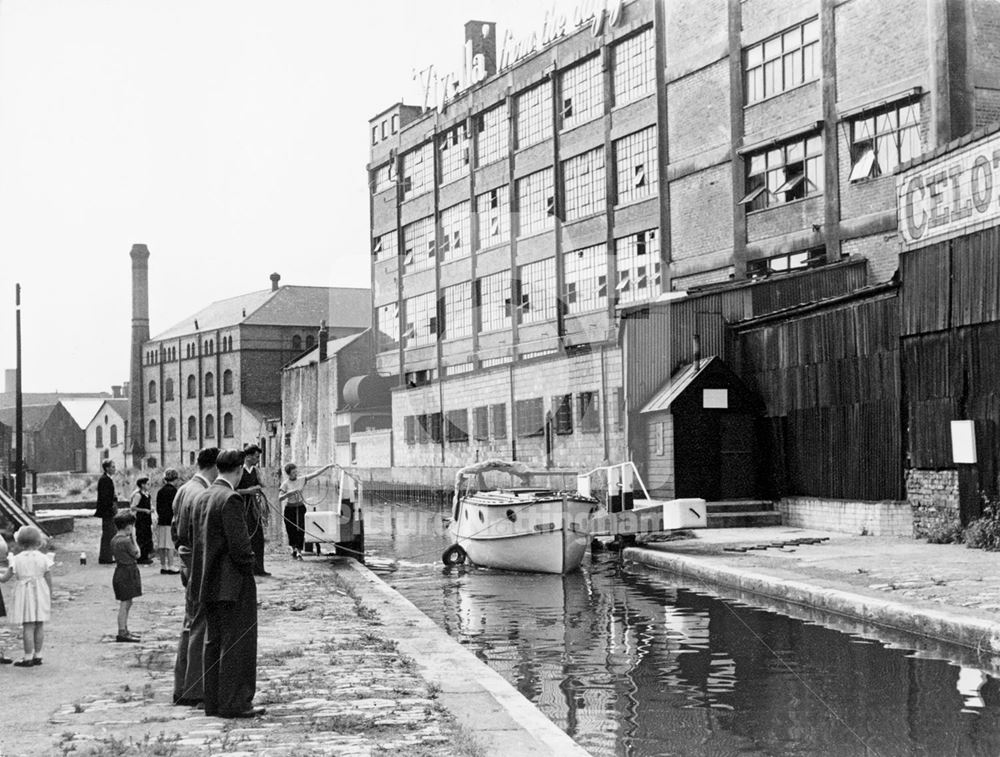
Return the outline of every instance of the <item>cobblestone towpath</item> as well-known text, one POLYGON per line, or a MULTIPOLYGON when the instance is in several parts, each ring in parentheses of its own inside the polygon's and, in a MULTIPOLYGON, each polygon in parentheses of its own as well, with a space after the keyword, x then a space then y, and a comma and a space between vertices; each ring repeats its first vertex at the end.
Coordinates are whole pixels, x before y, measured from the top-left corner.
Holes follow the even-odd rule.
MULTIPOLYGON (((440 688, 420 674, 419 666, 401 650, 380 617, 385 610, 368 606, 358 569, 338 558, 314 557, 295 562, 275 548, 268 551, 268 568, 274 576, 259 579, 259 647, 257 704, 267 707, 266 715, 252 720, 224 720, 206 717, 201 709, 171 705, 172 668, 183 612, 183 590, 177 575, 161 574, 159 564, 143 568, 144 595, 134 603, 129 627, 143 638, 139 645, 114 642, 116 605, 111 588, 112 567, 79 562, 80 551, 92 552, 98 540, 99 520, 78 517, 75 532, 55 538, 54 602, 41 667, 0 666, 0 757, 27 755, 231 755, 392 755, 396 756, 481 755, 489 753, 439 700, 440 688)), ((6 626, 0 640, 8 657, 17 657, 21 650, 15 630, 6 626)))

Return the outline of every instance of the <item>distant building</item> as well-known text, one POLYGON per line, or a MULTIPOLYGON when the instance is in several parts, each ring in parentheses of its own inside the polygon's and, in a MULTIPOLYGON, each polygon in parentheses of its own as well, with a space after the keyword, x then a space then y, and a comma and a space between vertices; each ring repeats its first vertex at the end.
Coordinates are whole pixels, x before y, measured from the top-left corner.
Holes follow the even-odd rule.
MULTIPOLYGON (((37 472, 83 471, 85 467, 85 435, 83 431, 63 405, 59 402, 52 404, 23 406, 23 431, 24 445, 23 456, 25 468, 37 472)), ((15 408, 0 408, 0 423, 13 429, 15 425, 15 408)), ((12 446, 16 448, 16 439, 12 446)))
MULTIPOLYGON (((36 405, 53 404, 57 402, 75 402, 81 400, 102 400, 111 398, 127 396, 128 384, 121 386, 112 386, 112 393, 104 392, 22 392, 22 405, 36 405)), ((16 403, 16 369, 4 369, 4 391, 0 392, 0 408, 15 407, 16 403)))
POLYGON ((128 450, 128 431, 129 401, 125 399, 104 400, 85 427, 86 439, 86 470, 90 473, 101 473, 103 461, 112 460, 121 470, 130 467, 131 459, 128 450))
POLYGON ((283 461, 293 461, 301 467, 321 466, 329 462, 373 468, 389 467, 391 463, 391 379, 373 375, 374 332, 370 329, 359 334, 323 342, 297 360, 289 364, 282 372, 282 405, 283 461))
POLYGON ((140 429, 130 428, 134 466, 145 467, 194 464, 198 449, 209 445, 239 447, 252 442, 265 447, 263 461, 274 460, 268 447, 269 430, 281 412, 281 368, 316 345, 319 324, 326 321, 331 339, 362 332, 370 326, 371 298, 369 289, 308 286, 279 286, 280 276, 271 274, 272 288, 217 301, 143 343, 139 352, 142 384, 132 390, 131 423, 139 421, 140 429))

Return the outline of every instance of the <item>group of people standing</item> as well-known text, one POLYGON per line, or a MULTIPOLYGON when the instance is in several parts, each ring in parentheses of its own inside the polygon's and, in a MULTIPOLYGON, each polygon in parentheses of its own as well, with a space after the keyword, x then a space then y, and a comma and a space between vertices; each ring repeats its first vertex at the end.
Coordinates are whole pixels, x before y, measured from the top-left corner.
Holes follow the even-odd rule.
POLYGON ((267 505, 256 468, 261 450, 253 444, 242 450, 201 449, 197 458, 198 473, 176 488, 177 472, 168 468, 156 501, 157 529, 154 543, 148 479, 139 479, 128 508, 118 509, 113 480, 114 462, 107 462, 98 485, 97 515, 103 519, 99 563, 116 564, 113 586, 120 603, 117 641, 139 641, 126 627, 132 600, 142 593, 138 564, 151 564, 153 547, 160 551, 163 573, 180 573, 185 589, 185 613, 175 666, 174 703, 181 705, 203 706, 207 715, 231 718, 253 717, 264 712, 251 704, 256 690, 257 611, 255 576, 268 576, 263 560, 267 505), (171 559, 175 548, 180 560, 180 571, 173 570, 171 559))

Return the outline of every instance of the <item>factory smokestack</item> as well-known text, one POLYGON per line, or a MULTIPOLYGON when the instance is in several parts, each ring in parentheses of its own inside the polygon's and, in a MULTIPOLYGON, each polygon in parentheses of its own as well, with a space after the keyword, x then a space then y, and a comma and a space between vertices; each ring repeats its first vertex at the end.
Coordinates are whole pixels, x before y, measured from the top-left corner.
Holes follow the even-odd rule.
POLYGON ((141 467, 145 452, 144 441, 144 425, 143 410, 144 396, 142 374, 142 351, 144 343, 149 340, 149 315, 148 264, 149 252, 146 244, 134 244, 130 253, 132 261, 132 328, 129 406, 132 466, 141 467))

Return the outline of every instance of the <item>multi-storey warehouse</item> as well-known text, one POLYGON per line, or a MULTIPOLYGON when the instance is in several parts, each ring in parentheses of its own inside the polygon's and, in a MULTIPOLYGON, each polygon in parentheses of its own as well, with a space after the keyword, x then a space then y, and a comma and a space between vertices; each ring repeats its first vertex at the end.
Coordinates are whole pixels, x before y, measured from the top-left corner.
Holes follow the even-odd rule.
MULTIPOLYGON (((477 455, 507 455, 568 468, 634 457, 648 467, 653 454, 672 455, 670 438, 655 451, 639 412, 690 355, 691 336, 700 334, 703 353, 726 357, 727 324, 892 280, 899 254, 893 172, 901 165, 995 118, 1000 110, 1000 7, 984 0, 670 0, 635 0, 605 9, 586 3, 563 19, 548 15, 540 32, 528 41, 503 38, 495 72, 485 51, 486 77, 430 109, 398 104, 372 119, 370 164, 373 279, 378 372, 400 377, 393 399, 393 460, 396 466, 461 465, 477 455), (622 313, 633 314, 646 337, 621 337, 622 313)), ((475 46, 498 37, 489 26, 474 22, 475 46)), ((657 487, 673 492, 672 472, 657 487)))

